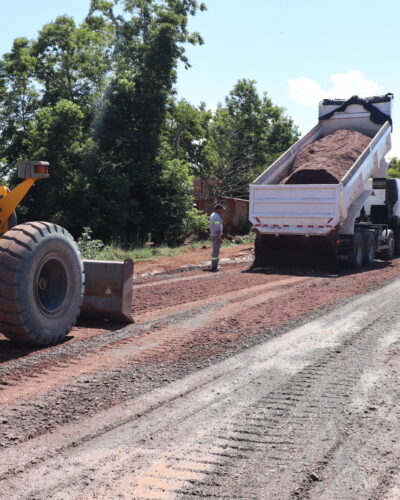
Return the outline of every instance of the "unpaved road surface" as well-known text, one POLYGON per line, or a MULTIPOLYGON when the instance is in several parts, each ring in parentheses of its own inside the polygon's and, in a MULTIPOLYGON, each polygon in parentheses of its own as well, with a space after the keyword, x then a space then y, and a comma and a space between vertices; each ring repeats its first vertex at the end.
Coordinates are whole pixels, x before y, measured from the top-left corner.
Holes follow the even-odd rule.
POLYGON ((134 325, 80 323, 63 344, 41 349, 16 346, 0 337, 0 499, 135 499, 221 498, 232 499, 400 499, 400 412, 399 403, 400 343, 399 290, 400 259, 390 264, 379 262, 364 272, 332 274, 286 269, 249 272, 250 260, 242 250, 240 258, 248 261, 228 264, 216 275, 199 268, 174 271, 171 262, 165 274, 136 276, 134 287, 134 325))

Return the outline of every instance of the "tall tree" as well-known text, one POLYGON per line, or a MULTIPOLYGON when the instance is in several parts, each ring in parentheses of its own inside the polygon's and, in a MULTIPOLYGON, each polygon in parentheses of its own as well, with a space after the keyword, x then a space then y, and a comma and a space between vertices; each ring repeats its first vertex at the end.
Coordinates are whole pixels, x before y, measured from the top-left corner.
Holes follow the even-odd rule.
POLYGON ((91 114, 91 108, 104 88, 105 77, 111 66, 111 47, 113 40, 113 31, 110 26, 99 17, 93 17, 79 26, 76 25, 73 19, 67 16, 59 16, 55 21, 45 25, 39 33, 37 41, 33 44, 32 53, 37 60, 36 69, 36 77, 43 87, 42 98, 42 106, 54 105, 63 98, 80 105, 86 113, 91 114))
POLYGON ((191 173, 196 176, 206 177, 210 174, 212 167, 215 163, 215 149, 210 141, 210 127, 213 117, 213 113, 202 103, 198 108, 184 99, 177 102, 173 101, 169 107, 162 137, 163 141, 163 149, 171 159, 175 159, 183 160, 189 163, 191 168, 191 173))
POLYGON ((16 38, 10 52, 5 54, 0 62, 0 167, 2 175, 8 175, 18 160, 26 154, 27 148, 26 142, 29 125, 37 110, 39 94, 34 84, 34 78, 36 66, 36 60, 32 54, 31 43, 25 38, 16 38))
POLYGON ((115 32, 114 75, 111 81, 107 101, 104 106, 102 117, 102 126, 98 127, 100 149, 104 157, 112 158, 113 164, 117 166, 121 172, 129 176, 130 184, 130 196, 139 202, 143 216, 139 226, 132 222, 125 230, 139 234, 142 241, 150 231, 156 241, 161 241, 164 230, 158 214, 166 209, 157 193, 166 167, 159 159, 162 131, 166 120, 168 104, 173 94, 178 60, 188 64, 184 51, 184 43, 198 44, 203 42, 198 33, 190 33, 187 27, 188 16, 195 14, 198 9, 202 10, 206 7, 195 0, 116 0, 112 1, 92 0, 89 17, 100 13, 113 25, 115 32), (116 5, 123 11, 119 14, 114 13, 116 5))
POLYGON ((217 181, 217 185, 214 191, 215 197, 229 196, 240 197, 248 197, 248 184, 283 152, 297 140, 298 132, 291 118, 287 117, 283 108, 274 105, 266 93, 260 97, 257 91, 255 81, 243 79, 236 84, 225 100, 225 106, 219 106, 211 123, 211 136, 217 152, 217 162, 213 174, 217 181))
MULTIPOLYGON (((36 90, 36 100, 29 120, 29 124, 23 135, 23 148, 14 141, 18 158, 45 160, 50 162, 50 177, 46 182, 38 183, 23 203, 19 211, 22 215, 26 214, 31 219, 46 219, 62 224, 77 234, 83 225, 88 225, 89 211, 83 210, 78 218, 75 209, 75 205, 71 205, 72 194, 80 193, 84 186, 93 182, 89 177, 97 168, 93 153, 97 149, 91 138, 93 134, 95 104, 104 90, 104 84, 107 72, 110 68, 110 58, 113 33, 108 24, 101 19, 95 17, 77 27, 69 16, 60 16, 55 21, 45 25, 39 33, 38 39, 27 46, 29 61, 35 61, 31 68, 30 77, 36 90)), ((81 206, 87 203, 91 206, 90 200, 81 196, 80 201, 81 206)), ((97 192, 93 188, 90 193, 97 192)))
POLYGON ((86 148, 84 129, 84 114, 78 105, 66 100, 59 100, 55 106, 40 108, 34 120, 30 123, 27 138, 27 144, 30 158, 34 160, 47 160, 50 164, 50 178, 37 183, 31 193, 24 201, 22 211, 29 211, 30 218, 36 220, 50 220, 65 226, 69 229, 76 229, 74 222, 69 215, 70 205, 68 192, 70 184, 75 172, 79 170, 82 160, 83 153, 86 148))

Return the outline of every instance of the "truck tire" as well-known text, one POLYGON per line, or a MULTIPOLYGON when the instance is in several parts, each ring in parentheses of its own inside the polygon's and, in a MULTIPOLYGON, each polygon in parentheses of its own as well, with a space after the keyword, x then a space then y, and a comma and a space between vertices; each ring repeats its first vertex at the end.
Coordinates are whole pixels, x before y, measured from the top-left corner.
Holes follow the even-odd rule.
POLYGON ((366 231, 362 233, 362 234, 364 250, 364 256, 363 263, 365 266, 369 266, 373 264, 375 256, 375 240, 374 236, 371 232, 367 231, 366 231))
POLYGON ((364 260, 364 248, 363 239, 361 233, 357 232, 353 234, 352 244, 349 252, 347 258, 347 264, 349 268, 354 269, 358 269, 362 267, 364 260))
POLYGON ((394 255, 396 256, 400 256, 400 228, 398 227, 397 226, 395 230, 394 228, 394 236, 395 244, 394 255))
POLYGON ((71 235, 63 228, 54 224, 42 222, 33 222, 19 225, 6 232, 0 240, 0 332, 14 341, 39 345, 54 343, 63 339, 75 323, 80 311, 84 290, 83 267, 78 249, 71 235))
POLYGON ((387 238, 387 240, 388 248, 386 249, 381 250, 381 257, 386 260, 390 260, 394 257, 395 249, 395 243, 394 234, 392 230, 391 229, 387 229, 382 232, 383 237, 387 238))

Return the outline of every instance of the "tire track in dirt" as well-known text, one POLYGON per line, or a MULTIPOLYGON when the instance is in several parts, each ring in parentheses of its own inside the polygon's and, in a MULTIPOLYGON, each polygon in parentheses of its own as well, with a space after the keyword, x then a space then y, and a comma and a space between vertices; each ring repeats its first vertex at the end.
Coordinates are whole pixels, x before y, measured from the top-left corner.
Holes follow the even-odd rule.
MULTIPOLYGON (((368 356, 365 351, 371 351, 375 346, 371 344, 367 336, 361 344, 359 336, 355 342, 355 349, 349 341, 344 347, 345 356, 335 348, 320 358, 317 364, 305 368, 290 380, 290 384, 284 385, 275 392, 265 395, 236 420, 231 421, 220 433, 210 437, 207 442, 219 442, 221 447, 240 446, 247 452, 247 464, 231 462, 223 469, 231 491, 243 491, 246 498, 260 498, 267 494, 269 498, 294 498, 300 494, 300 489, 297 485, 298 478, 304 477, 304 484, 308 485, 321 476, 319 462, 324 462, 332 451, 338 448, 347 434, 348 424, 342 413, 348 402, 348 397, 368 356), (263 477, 257 477, 254 482, 252 463, 258 463, 264 472, 263 477), (240 466, 241 476, 236 478, 235 472, 240 466), (354 363, 354 353, 357 353, 358 362, 354 363), (343 388, 344 392, 339 391, 337 384, 343 388), (332 378, 336 383, 328 382, 332 378)), ((217 496, 225 490, 205 488, 199 491, 190 488, 183 496, 217 496)), ((306 489, 303 485, 300 497, 305 499, 306 489)), ((336 499, 344 496, 334 495, 336 499)))
MULTIPOLYGON (((334 278, 306 276, 296 277, 305 280, 297 285, 287 285, 283 296, 257 298, 267 283, 275 283, 289 275, 244 273, 233 271, 222 284, 223 274, 205 279, 201 274, 200 282, 205 285, 205 298, 192 299, 191 287, 196 281, 193 277, 177 280, 160 286, 156 283, 141 288, 150 290, 154 287, 170 294, 169 301, 177 299, 180 303, 163 309, 155 304, 155 309, 140 314, 139 319, 147 322, 113 332, 103 333, 98 337, 57 346, 16 361, 6 362, 0 372, 8 377, 11 384, 29 383, 34 386, 37 382, 36 376, 47 366, 53 364, 52 370, 43 375, 42 385, 43 391, 33 400, 34 392, 21 404, 11 407, 0 419, 7 420, 2 427, 7 429, 0 436, 0 444, 8 452, 19 449, 18 460, 37 442, 35 438, 27 440, 20 449, 18 441, 42 434, 47 447, 53 448, 58 437, 64 437, 65 425, 54 427, 73 419, 80 420, 79 426, 74 428, 74 436, 77 437, 77 429, 90 420, 87 416, 97 412, 96 401, 100 409, 115 402, 127 400, 136 389, 125 391, 124 387, 130 384, 137 386, 137 394, 142 394, 154 387, 169 386, 168 382, 196 369, 198 359, 203 358, 198 367, 213 363, 236 350, 242 350, 255 331, 262 333, 271 324, 281 325, 290 320, 305 316, 334 300, 339 300, 378 286, 385 279, 390 279, 398 273, 399 267, 396 260, 393 266, 368 270, 358 274, 334 278), (75 367, 85 370, 84 362, 93 355, 105 363, 90 368, 81 375, 75 373, 69 374, 55 387, 45 385, 58 372, 57 362, 68 371, 75 367), (134 341, 148 337, 156 342, 160 341, 160 331, 165 345, 151 345, 130 357, 135 348, 134 341), (204 323, 194 324, 196 318, 205 317, 210 318, 214 314, 211 328, 204 323), (219 283, 226 294, 231 294, 229 301, 210 286, 219 283), (242 286, 231 292, 229 284, 233 279, 242 286), (59 410, 68 405, 75 410, 65 415, 59 410), (251 282, 255 287, 248 287, 247 276, 257 276, 251 282), (173 289, 180 286, 186 287, 175 297, 173 289), (17 366, 21 368, 20 375, 29 377, 13 381, 11 377, 19 378, 17 366), (108 395, 107 391, 121 391, 119 396, 108 395), (109 351, 117 355, 111 361, 107 358, 109 351), (32 367, 32 380, 26 369, 32 367), (37 429, 31 431, 34 418, 37 429), (185 332, 178 330, 184 327, 189 329, 185 332), (242 299, 248 300, 241 308, 242 299), (137 366, 137 373, 133 369, 133 365, 137 366), (218 306, 222 308, 219 317, 218 306)), ((251 460, 252 455, 245 455, 246 450, 267 445, 252 443, 262 431, 263 417, 253 421, 248 431, 229 418, 229 429, 219 426, 221 436, 225 437, 232 431, 230 447, 225 440, 223 446, 211 448, 209 443, 194 443, 190 453, 196 448, 197 456, 171 454, 167 456, 169 469, 173 470, 174 464, 181 460, 208 464, 202 474, 200 470, 193 471, 203 476, 182 484, 170 494, 175 496, 191 488, 194 483, 200 488, 218 488, 219 481, 208 467, 217 466, 224 478, 232 473, 227 464, 233 455, 251 460), (219 466, 210 463, 217 460, 219 466)), ((150 455, 155 459, 148 465, 164 461, 165 449, 155 450, 144 436, 142 440, 154 451, 141 447, 139 451, 119 451, 111 463, 107 454, 101 467, 112 474, 124 492, 124 476, 131 472, 131 484, 137 486, 138 471, 135 460, 146 462, 150 455)), ((74 471, 79 479, 76 484, 91 483, 91 467, 96 486, 101 484, 97 475, 98 455, 92 453, 89 472, 74 471)), ((60 475, 49 498, 58 493, 62 480, 69 487, 71 480, 64 478, 64 470, 59 467, 60 475)), ((316 410, 312 407, 305 410, 306 418, 292 420, 301 422, 296 432, 300 432, 316 410)), ((283 411, 288 404, 271 395, 276 411, 283 411)), ((35 447, 32 460, 41 463, 40 454, 35 447)), ((97 491, 110 492, 110 486, 102 485, 97 491)), ((284 462, 284 447, 289 443, 283 443, 279 449, 284 462)), ((327 456, 332 457, 335 450, 335 442, 327 456)), ((345 389, 351 383, 351 379, 342 383, 345 389)), ((134 400, 139 408, 142 414, 142 406, 139 400, 134 400)), ((146 488, 146 475, 143 470, 144 483, 140 486, 146 488)), ((115 421, 119 411, 113 408, 115 421)), ((309 494, 301 483, 299 489, 309 494)), ((12 386, 4 386, 6 390, 12 392, 12 386)), ((297 397, 301 399, 302 395, 299 387, 297 397)), ((250 405, 246 393, 243 400, 250 405)), ((174 477, 165 481, 179 480, 178 476, 174 477)), ((271 474, 279 474, 279 467, 271 474)), ((153 470, 151 482, 157 474, 153 470)), ((312 383, 304 379, 301 384, 312 383)), ((158 418, 164 419, 165 411, 158 418)), ((150 425, 148 434, 154 430, 150 425)), ((310 476, 305 475, 306 484, 310 476)), ((62 443, 60 451, 66 447, 62 443)), ((386 481, 384 473, 381 481, 386 481)), ((149 296, 142 295, 142 300, 149 296)), ((277 446, 271 441, 270 446, 277 446)))
MULTIPOLYGON (((33 348, 29 351, 29 346, 19 346, 7 341, 2 342, 3 353, 2 351, 3 361, 0 367, 0 377, 4 382, 4 377, 17 373, 19 369, 28 369, 41 363, 46 364, 46 362, 54 363, 58 357, 65 359, 73 357, 77 357, 96 348, 98 349, 104 347, 113 342, 117 342, 136 334, 138 335, 145 329, 134 326, 126 327, 121 329, 121 325, 102 323, 103 328, 99 330, 97 323, 92 322, 83 324, 93 325, 93 328, 78 326, 70 333, 76 337, 68 340, 67 342, 53 346, 47 346, 44 348, 33 348), (7 360, 7 349, 9 352, 9 360, 7 360), (84 337, 80 338, 83 330, 84 337), (108 325, 106 330, 104 325, 108 325), (91 331, 88 335, 87 331, 91 331)), ((152 327, 151 314, 147 328, 152 327)), ((176 321, 179 321, 181 315, 177 315, 176 321)), ((189 306, 187 313, 192 315, 193 311, 189 311, 189 306)), ((197 306, 195 302, 193 306, 195 310, 197 306)), ((164 316, 159 313, 159 317, 164 316)), ((203 304, 207 304, 206 300, 203 304)))
MULTIPOLYGON (((232 276, 237 274, 237 270, 231 271, 230 269, 223 272, 220 271, 218 274, 214 274, 210 275, 207 270, 201 269, 205 272, 203 275, 199 275, 198 271, 192 272, 185 272, 183 276, 177 276, 172 274, 166 275, 156 280, 138 281, 134 281, 134 286, 135 290, 139 290, 145 288, 157 286, 168 285, 174 283, 181 283, 194 280, 199 281, 205 280, 210 281, 217 280, 221 280, 221 276, 226 277, 232 276)), ((183 271, 180 273, 183 274, 183 271)))
POLYGON ((165 282, 161 285, 156 281, 153 286, 148 286, 144 287, 139 285, 134 291, 133 308, 135 318, 149 310, 152 312, 171 306, 208 299, 215 297, 217 301, 219 296, 229 292, 249 289, 255 286, 293 277, 293 274, 277 273, 257 273, 249 272, 248 265, 232 265, 235 269, 233 270, 225 270, 217 274, 200 272, 195 276, 188 280, 182 279, 165 282))
MULTIPOLYGON (((205 311, 201 310, 186 320, 174 325, 146 331, 145 335, 109 344, 98 351, 80 354, 79 359, 62 360, 62 364, 55 364, 41 372, 35 374, 34 384, 27 384, 27 378, 22 375, 17 381, 1 388, 0 393, 0 403, 3 407, 36 397, 78 377, 106 369, 110 370, 142 358, 162 357, 164 352, 172 351, 176 345, 182 343, 182 339, 189 334, 226 316, 228 311, 233 307, 237 314, 241 311, 289 293, 291 289, 305 282, 308 278, 292 277, 281 280, 277 280, 269 284, 255 286, 250 289, 231 292, 219 296, 219 301, 205 311)), ((204 301, 199 304, 189 304, 190 310, 196 305, 201 307, 208 304, 204 301)))
MULTIPOLYGON (((360 398, 360 388, 357 384, 364 376, 370 364, 378 365, 380 372, 391 356, 390 350, 378 349, 380 341, 388 338, 387 330, 380 330, 378 337, 373 327, 354 334, 340 346, 327 351, 316 363, 301 370, 285 385, 261 398, 216 433, 205 436, 198 442, 194 454, 189 454, 195 465, 191 470, 199 472, 201 465, 195 454, 207 457, 212 453, 221 457, 225 454, 226 464, 220 462, 210 470, 203 467, 201 478, 197 474, 196 481, 185 481, 174 463, 189 462, 187 453, 170 456, 163 468, 151 467, 145 477, 140 479, 134 498, 277 498, 381 498, 382 483, 367 480, 379 468, 387 487, 387 472, 394 474, 400 453, 400 444, 396 451, 390 450, 396 440, 395 427, 388 435, 384 444, 379 446, 382 436, 378 429, 384 421, 386 426, 396 417, 396 398, 392 398, 391 404, 379 414, 374 413, 375 406, 369 407, 368 398, 360 398), (362 476, 356 466, 350 474, 348 465, 352 460, 360 463, 370 461, 362 476), (364 412, 371 412, 369 426, 360 432, 360 420, 366 419, 364 412), (358 406, 356 414, 349 417, 343 408, 351 408, 356 397, 358 406), (330 482, 323 478, 324 470, 330 468, 330 482), (262 473, 254 477, 255 463, 262 473), (170 484, 169 478, 179 479, 180 483, 170 484), (363 437, 361 449, 354 445, 363 437), (375 437, 369 438, 372 430, 375 437), (375 461, 369 458, 375 455, 375 461)), ((395 388, 397 384, 382 380, 380 386, 395 388)), ((396 317, 397 343, 400 337, 398 331, 400 325, 396 317)))
MULTIPOLYGON (((154 344, 151 350, 142 350, 140 357, 129 360, 123 348, 125 342, 130 343, 132 338, 154 336, 158 342, 158 331, 191 320, 197 315, 206 314, 215 306, 215 301, 211 298, 212 307, 206 305, 199 308, 186 310, 183 304, 178 306, 179 314, 154 323, 130 327, 79 343, 58 346, 34 357, 25 358, 0 369, 0 373, 9 374, 8 383, 9 394, 13 393, 12 383, 19 385, 25 373, 24 388, 29 385, 36 387, 36 376, 51 366, 52 370, 47 375, 48 379, 58 372, 57 363, 69 370, 77 367, 76 372, 62 380, 57 387, 48 387, 44 401, 40 400, 40 394, 25 406, 10 407, 10 411, 2 411, 7 423, 0 439, 4 446, 38 433, 29 422, 33 418, 44 426, 44 432, 55 426, 55 421, 64 421, 68 418, 78 418, 77 415, 92 414, 96 407, 96 400, 104 408, 156 386, 208 364, 280 332, 268 329, 269 325, 280 325, 297 319, 321 308, 331 300, 347 297, 356 291, 365 289, 365 276, 376 286, 374 279, 377 269, 370 272, 352 276, 343 276, 336 278, 315 278, 308 276, 305 282, 287 291, 284 296, 270 299, 264 302, 248 302, 245 307, 238 310, 235 303, 224 305, 224 314, 214 324, 212 328, 198 324, 197 328, 169 341, 168 348, 154 344), (92 376, 79 375, 87 354, 93 353, 95 357, 100 352, 108 366, 100 365, 96 369, 83 371, 92 376), (118 355, 121 362, 114 365, 108 363, 107 350, 120 349, 118 355), (71 406, 63 415, 59 410, 67 401, 71 401, 71 406), (22 365, 19 376, 15 365, 22 365), (53 424, 49 423, 48 415, 53 415, 53 424), (97 396, 91 397, 91 386, 97 396), (68 355, 72 361, 68 365, 68 355)), ((260 278, 273 284, 281 275, 268 275, 261 274, 260 278)), ((396 268, 390 269, 391 273, 398 272, 396 268)), ((242 293, 239 289, 238 294, 241 298, 242 293)))
MULTIPOLYGON (((53 361, 57 358, 57 353, 64 358, 83 354, 94 347, 98 348, 109 344, 112 339, 121 340, 128 336, 127 332, 134 334, 138 329, 134 327, 122 328, 120 324, 99 322, 89 322, 85 321, 74 327, 66 342, 58 345, 41 348, 37 348, 13 344, 7 340, 0 341, 1 356, 0 377, 19 368, 35 365, 35 357, 38 362, 47 358, 53 361)), ((236 271, 225 271, 219 275, 219 290, 213 286, 206 288, 196 285, 196 278, 204 279, 204 273, 197 273, 197 276, 191 276, 188 284, 189 288, 180 286, 162 290, 160 296, 166 295, 171 304, 182 303, 182 299, 187 302, 191 301, 192 305, 186 308, 182 305, 177 308, 176 312, 188 310, 192 307, 197 308, 196 300, 191 300, 191 287, 198 288, 203 296, 204 304, 211 303, 213 298, 233 290, 229 284, 230 280, 237 282, 237 276, 229 276, 224 278, 224 274, 234 274, 242 272, 246 267, 233 265, 236 271), (176 298, 176 288, 181 291, 176 298)), ((154 290, 148 295, 142 297, 137 295, 134 288, 133 305, 135 317, 138 318, 135 309, 141 309, 151 307, 158 308, 153 299, 155 294, 154 290)), ((250 289, 252 285, 265 284, 290 276, 271 275, 267 274, 254 283, 245 283, 241 285, 245 290, 250 289)), ((150 280, 149 284, 157 290, 161 290, 156 281, 150 280)), ((216 277, 207 272, 206 277, 210 282, 216 277)), ((167 316, 162 309, 157 312, 157 317, 167 316)), ((152 315, 149 311, 146 321, 152 322, 152 315)), ((172 306, 170 314, 174 314, 172 306)), ((140 319, 143 323, 143 314, 140 319)), ((170 277, 174 277, 173 273, 170 277)))
MULTIPOLYGON (((135 317, 136 324, 141 324, 153 320, 163 319, 168 316, 183 312, 187 310, 193 310, 196 308, 206 306, 213 302, 215 303, 227 299, 233 302, 248 298, 255 298, 247 304, 250 307, 254 307, 266 301, 261 298, 259 302, 257 297, 262 295, 263 291, 267 289, 286 287, 292 283, 303 284, 310 282, 317 283, 321 278, 278 276, 269 282, 262 284, 250 286, 246 286, 237 290, 231 291, 220 292, 216 295, 210 293, 206 298, 198 299, 194 301, 190 300, 190 295, 186 295, 186 302, 157 308, 148 312, 138 313, 135 317)), ((223 315, 227 315, 225 309, 223 315)), ((241 312, 244 309, 240 307, 241 312)))
MULTIPOLYGON (((358 384, 369 369, 381 371, 400 336, 399 322, 394 312, 390 328, 374 329, 382 317, 387 322, 392 307, 396 310, 396 298, 400 284, 396 283, 368 297, 364 297, 322 318, 171 385, 133 401, 123 407, 114 408, 81 424, 64 426, 51 442, 44 436, 24 444, 24 453, 15 448, 3 452, 4 464, 0 466, 0 486, 6 495, 11 491, 21 498, 55 498, 60 491, 68 492, 66 498, 257 498, 287 498, 291 495, 313 493, 303 487, 302 479, 316 482, 309 476, 323 474, 317 467, 323 465, 345 441, 347 431, 358 432, 364 410, 370 403, 370 392, 384 391, 385 385, 380 384, 359 400, 358 384), (349 417, 346 410, 356 404, 359 413, 349 417), (379 311, 373 306, 378 299, 382 305, 379 311), (47 480, 38 485, 37 479, 43 477, 47 480)), ((372 411, 378 425, 385 416, 372 411)))

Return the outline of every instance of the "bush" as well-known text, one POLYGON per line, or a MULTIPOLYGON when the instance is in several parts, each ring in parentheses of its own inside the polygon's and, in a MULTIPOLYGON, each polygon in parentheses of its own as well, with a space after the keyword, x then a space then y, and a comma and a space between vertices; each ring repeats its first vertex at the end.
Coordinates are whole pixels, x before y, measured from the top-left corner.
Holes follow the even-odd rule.
POLYGON ((193 234, 200 237, 204 237, 208 235, 209 223, 209 217, 203 212, 194 207, 192 207, 187 213, 185 224, 185 237, 193 234))
POLYGON ((77 242, 81 255, 83 259, 94 259, 98 258, 98 255, 105 247, 104 243, 100 240, 96 239, 92 239, 92 231, 90 227, 84 227, 81 237, 79 238, 77 242))

